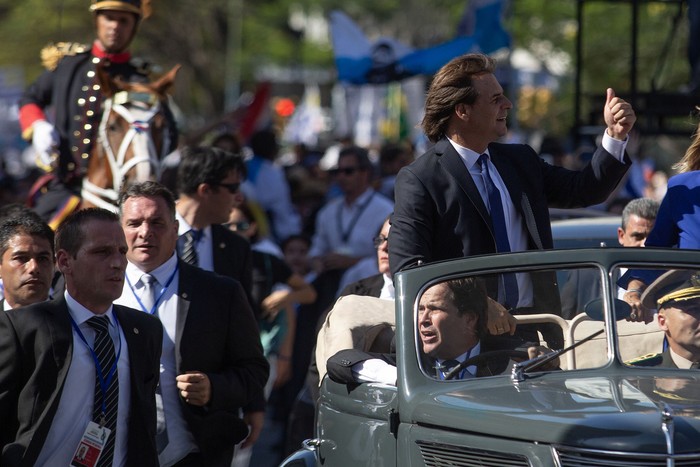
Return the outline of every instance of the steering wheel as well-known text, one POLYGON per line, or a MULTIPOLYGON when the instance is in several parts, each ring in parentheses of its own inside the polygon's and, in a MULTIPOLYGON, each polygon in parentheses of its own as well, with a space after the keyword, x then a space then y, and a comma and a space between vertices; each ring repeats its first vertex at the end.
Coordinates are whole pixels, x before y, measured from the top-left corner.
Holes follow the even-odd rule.
POLYGON ((526 360, 530 358, 527 351, 512 349, 507 349, 503 350, 495 350, 481 353, 464 361, 445 375, 445 380, 453 379, 465 368, 470 366, 482 364, 483 362, 492 358, 499 358, 506 357, 526 360))

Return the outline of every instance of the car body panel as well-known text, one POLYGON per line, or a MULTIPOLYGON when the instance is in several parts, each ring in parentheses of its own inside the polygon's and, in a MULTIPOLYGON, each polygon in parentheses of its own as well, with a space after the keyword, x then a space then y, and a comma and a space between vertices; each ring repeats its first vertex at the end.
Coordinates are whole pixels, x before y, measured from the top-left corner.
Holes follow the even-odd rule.
POLYGON ((348 466, 413 466, 436 465, 467 466, 543 466, 614 465, 633 466, 649 460, 649 465, 672 465, 671 460, 685 460, 684 465, 700 465, 700 375, 694 370, 685 370, 635 367, 623 363, 617 344, 617 326, 612 311, 615 286, 608 273, 621 266, 658 266, 668 269, 685 265, 700 269, 700 252, 687 250, 612 248, 539 251, 483 256, 433 263, 402 272, 396 276, 396 337, 398 380, 396 388, 375 384, 343 385, 325 379, 322 384, 316 423, 317 465, 348 466), (502 270, 529 270, 590 264, 601 271, 604 318, 605 335, 611 344, 602 365, 593 369, 541 372, 517 382, 507 375, 453 381, 441 381, 428 377, 419 366, 420 350, 416 338, 416 313, 419 297, 428 286, 438 281, 466 274, 488 274, 502 270), (656 386, 661 381, 690 389, 681 397, 671 389, 667 394, 656 386))
POLYGON ((621 224, 621 216, 605 216, 601 217, 580 218, 552 221, 551 226, 554 245, 556 249, 580 248, 613 247, 621 247, 618 240, 617 231, 621 224))
POLYGON ((319 457, 324 460, 325 465, 353 465, 396 466, 396 440, 391 432, 391 413, 398 411, 397 387, 371 383, 359 385, 350 392, 346 386, 325 379, 317 406, 316 422, 319 438, 323 441, 318 448, 319 457), (337 433, 342 433, 342 438, 335 437, 337 433))

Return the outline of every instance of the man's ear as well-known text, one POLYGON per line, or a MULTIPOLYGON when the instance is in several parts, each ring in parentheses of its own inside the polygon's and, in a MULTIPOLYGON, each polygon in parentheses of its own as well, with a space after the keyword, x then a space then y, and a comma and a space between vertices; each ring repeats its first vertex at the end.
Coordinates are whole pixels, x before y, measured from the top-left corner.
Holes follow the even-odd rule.
POLYGON ((470 115, 471 107, 468 105, 464 103, 460 103, 455 106, 455 113, 457 116, 459 118, 466 121, 469 119, 470 115))
POLYGON ((625 234, 625 231, 620 227, 619 226, 617 230, 618 236, 618 241, 620 245, 624 245, 623 239, 625 234))
POLYGON ((196 194, 201 197, 212 193, 212 187, 210 184, 206 183, 200 183, 197 187, 196 194))
POLYGON ((668 327, 666 321, 665 312, 663 309, 659 309, 657 315, 657 322, 660 329, 664 331, 668 331, 668 327))
POLYGON ((70 260, 70 256, 65 250, 61 249, 56 252, 56 266, 62 274, 70 273, 71 269, 70 260))

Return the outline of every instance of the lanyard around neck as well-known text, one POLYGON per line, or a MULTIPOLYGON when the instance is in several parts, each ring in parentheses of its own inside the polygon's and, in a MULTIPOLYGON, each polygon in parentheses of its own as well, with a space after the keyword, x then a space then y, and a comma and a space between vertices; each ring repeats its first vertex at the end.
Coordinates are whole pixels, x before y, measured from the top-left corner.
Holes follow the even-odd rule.
MULTIPOLYGON (((106 411, 106 397, 107 391, 116 372, 118 363, 120 356, 122 347, 120 329, 118 319, 116 313, 113 313, 119 344, 114 362, 105 377, 105 375, 94 349, 90 346, 82 332, 72 316, 70 316, 71 323, 78 336, 90 352, 94 362, 99 383, 102 395, 102 406, 101 408, 103 415, 106 411)), ((98 334, 96 330, 94 334, 98 334)))
POLYGON ((342 213, 344 206, 344 202, 342 199, 337 212, 337 225, 338 229, 341 234, 341 239, 343 244, 347 244, 348 240, 358 221, 360 217, 372 200, 376 192, 373 192, 363 204, 358 207, 354 215, 349 224, 347 229, 343 229, 342 220, 342 213))
POLYGON ((168 279, 156 298, 152 307, 150 310, 146 308, 129 279, 128 274, 126 275, 126 279, 127 283, 142 311, 146 312, 152 315, 155 313, 162 298, 174 279, 180 265, 176 263, 175 269, 171 275, 168 279))

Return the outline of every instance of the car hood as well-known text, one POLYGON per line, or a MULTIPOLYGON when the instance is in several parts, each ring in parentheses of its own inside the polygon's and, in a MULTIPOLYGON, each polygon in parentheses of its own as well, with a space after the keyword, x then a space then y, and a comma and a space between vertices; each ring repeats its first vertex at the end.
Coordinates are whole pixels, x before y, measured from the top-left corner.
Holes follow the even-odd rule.
POLYGON ((621 451, 639 451, 655 453, 667 453, 667 439, 662 426, 671 427, 675 453, 695 452, 700 434, 700 386, 698 378, 668 373, 669 377, 653 376, 609 377, 572 377, 572 372, 561 372, 528 379, 520 383, 505 384, 502 377, 438 384, 440 391, 424 393, 418 397, 411 412, 412 422, 423 425, 500 437, 582 448, 621 451))

